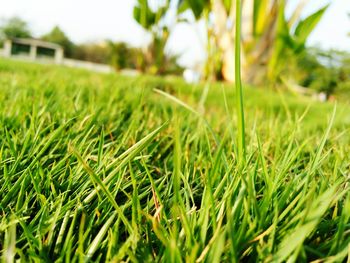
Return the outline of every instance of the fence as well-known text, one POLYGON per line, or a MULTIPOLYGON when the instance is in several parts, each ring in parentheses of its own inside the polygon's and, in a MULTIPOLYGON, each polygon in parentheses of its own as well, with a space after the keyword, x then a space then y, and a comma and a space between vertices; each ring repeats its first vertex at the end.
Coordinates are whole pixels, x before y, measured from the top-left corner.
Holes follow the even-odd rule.
POLYGON ((69 67, 79 68, 93 71, 103 73, 110 73, 114 72, 114 71, 113 67, 110 66, 105 64, 101 64, 85 61, 71 59, 65 58, 62 61, 62 65, 69 67))
POLYGON ((33 61, 29 56, 25 55, 13 55, 9 57, 8 56, 4 56, 4 50, 0 48, 0 56, 2 56, 13 59, 25 61, 31 61, 44 64, 57 64, 65 66, 74 68, 78 68, 102 73, 110 73, 114 72, 114 68, 110 66, 105 64, 101 64, 85 61, 63 58, 60 63, 55 63, 55 60, 53 59, 48 58, 44 57, 37 57, 33 61))

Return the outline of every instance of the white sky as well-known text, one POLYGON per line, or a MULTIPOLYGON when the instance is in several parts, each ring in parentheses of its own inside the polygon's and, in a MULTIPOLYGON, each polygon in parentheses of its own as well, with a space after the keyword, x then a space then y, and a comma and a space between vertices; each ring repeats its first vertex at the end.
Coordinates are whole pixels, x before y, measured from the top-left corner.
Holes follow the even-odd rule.
MULTIPOLYGON (((135 46, 140 46, 148 40, 147 35, 132 18, 132 11, 135 0, 20 0, 0 0, 0 18, 7 18, 16 15, 29 22, 31 29, 35 36, 39 36, 51 30, 53 26, 59 25, 74 42, 95 41, 106 39, 125 41, 135 46)), ((350 11, 350 0, 312 0, 305 13, 310 12, 326 3, 333 2, 327 11, 322 20, 316 29, 312 34, 309 41, 309 45, 316 45, 326 49, 330 48, 341 49, 350 51, 350 37, 347 35, 350 30, 350 20, 347 15, 350 11)), ((182 54, 181 60, 184 64, 193 65, 202 60, 205 55, 203 49, 203 34, 199 33, 204 29, 200 26, 190 26, 183 24, 179 24, 173 29, 173 33, 169 43, 168 49, 173 53, 182 54)), ((299 0, 290 0, 291 6, 296 4, 299 0)))

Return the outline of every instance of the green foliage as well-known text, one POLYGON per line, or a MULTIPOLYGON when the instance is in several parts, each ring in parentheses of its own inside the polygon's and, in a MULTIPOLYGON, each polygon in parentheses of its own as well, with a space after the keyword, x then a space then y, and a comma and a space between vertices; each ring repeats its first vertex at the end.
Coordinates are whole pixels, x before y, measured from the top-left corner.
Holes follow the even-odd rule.
POLYGON ((143 27, 147 30, 151 29, 158 21, 156 21, 157 15, 152 11, 148 5, 148 1, 146 0, 139 0, 133 10, 133 15, 135 20, 143 27))
POLYGON ((320 92, 324 92, 328 97, 336 96, 339 100, 345 100, 349 101, 350 87, 350 68, 349 66, 350 56, 347 52, 333 51, 324 51, 317 49, 308 49, 298 56, 295 65, 291 63, 284 73, 286 75, 288 74, 293 77, 303 86, 320 92))
POLYGON ((145 29, 151 33, 152 38, 151 42, 144 53, 139 53, 139 64, 141 64, 144 72, 161 75, 169 73, 182 73, 182 68, 177 63, 177 56, 166 54, 165 49, 170 33, 169 25, 166 23, 165 19, 170 10, 170 0, 158 1, 156 6, 151 7, 151 1, 147 0, 138 0, 133 11, 134 19, 145 29))
MULTIPOLYGON (((248 11, 244 16, 243 47, 242 51, 245 63, 242 68, 243 76, 245 82, 258 84, 266 83, 275 84, 279 82, 282 76, 281 74, 285 69, 287 56, 282 55, 289 52, 293 58, 305 50, 305 44, 310 34, 314 29, 327 9, 328 5, 321 8, 303 19, 300 16, 303 5, 297 5, 292 12, 292 18, 286 18, 286 4, 289 0, 281 0, 277 1, 269 0, 255 0, 253 1, 245 1, 241 4, 245 5, 243 9, 248 11)), ((191 10, 195 19, 198 20, 202 19, 206 22, 207 38, 207 64, 205 68, 205 75, 210 75, 206 79, 214 79, 218 72, 222 73, 217 79, 225 79, 230 81, 234 81, 234 67, 232 61, 234 61, 233 51, 234 49, 234 40, 228 43, 228 39, 235 37, 234 27, 228 26, 236 24, 232 15, 235 7, 234 1, 228 0, 218 0, 212 1, 202 0, 198 1, 186 0, 181 0, 178 6, 178 13, 182 14, 185 10, 191 10), (214 17, 220 17, 220 19, 211 19, 214 17), (214 70, 212 65, 218 65, 214 70)))
POLYGON ((0 30, 0 37, 2 40, 6 38, 27 38, 31 37, 31 33, 29 29, 28 25, 25 21, 18 17, 12 17, 7 20, 1 25, 0 30))
POLYGON ((338 104, 336 115, 331 103, 323 104, 289 94, 275 93, 267 89, 245 88, 247 159, 241 170, 237 168, 235 93, 231 85, 215 84, 210 89, 186 84, 180 80, 150 77, 129 78, 113 74, 105 75, 51 66, 0 60, 0 253, 3 260, 20 260, 24 262, 121 262, 274 262, 346 261, 350 241, 349 137, 350 119, 348 105, 338 104))
POLYGON ((144 72, 151 74, 156 74, 161 75, 172 74, 181 75, 184 69, 178 64, 177 59, 178 61, 178 56, 170 54, 165 54, 165 48, 169 34, 165 29, 162 36, 158 37, 158 36, 154 37, 153 41, 148 46, 145 53, 139 53, 140 56, 144 56, 142 58, 144 65, 144 72))
MULTIPOLYGON (((182 0, 178 1, 178 12, 181 13, 182 13, 187 10, 191 10, 196 20, 198 20, 202 19, 204 14, 207 13, 210 8, 210 5, 211 1, 209 0, 182 0)), ((225 3, 227 2, 226 0, 225 3)))
POLYGON ((74 44, 58 26, 55 26, 50 32, 42 36, 41 39, 42 39, 49 42, 55 43, 60 45, 64 48, 65 56, 70 57, 72 57, 74 50, 74 44))
POLYGON ((127 68, 135 68, 139 69, 140 67, 137 62, 138 54, 138 49, 129 47, 126 43, 120 42, 122 43, 114 43, 111 41, 109 41, 108 44, 110 52, 110 63, 117 69, 115 70, 119 70, 127 68))
POLYGON ((100 43, 86 43, 78 45, 75 46, 73 51, 72 58, 80 60, 88 61, 98 63, 108 64, 110 62, 111 54, 110 48, 108 44, 104 42, 100 43))
POLYGON ((263 0, 257 1, 259 0, 254 0, 253 13, 253 33, 255 37, 260 36, 262 36, 261 35, 266 27, 266 18, 267 20, 266 14, 266 10, 268 10, 268 8, 269 0, 263 0))
POLYGON ((157 6, 155 11, 153 11, 150 5, 149 0, 137 0, 137 2, 133 10, 133 15, 135 20, 145 29, 150 31, 154 30, 154 27, 159 25, 159 24, 164 17, 167 13, 169 8, 170 2, 169 0, 163 1, 162 0, 163 4, 161 6, 157 6))
MULTIPOLYGON (((319 22, 326 11, 329 5, 327 5, 319 9, 315 12, 303 19, 296 19, 297 21, 292 21, 295 16, 288 21, 285 14, 286 4, 286 0, 281 0, 274 8, 277 10, 275 18, 271 18, 276 20, 276 32, 271 34, 275 35, 270 45, 272 49, 268 58, 268 64, 267 73, 268 79, 274 83, 280 80, 281 74, 288 63, 287 60, 296 58, 299 54, 305 50, 305 45, 308 38, 319 22), (290 56, 285 56, 286 52, 290 54, 290 56), (292 28, 296 29, 292 33, 292 28)), ((264 26, 262 26, 263 22, 260 21, 265 18, 260 17, 262 16, 267 16, 267 8, 266 3, 262 2, 258 4, 256 3, 254 7, 257 9, 254 13, 254 19, 255 25, 253 25, 254 31, 257 37, 255 40, 259 45, 260 39, 263 35, 265 37, 267 33, 273 29, 269 23, 265 22, 264 26)), ((248 52, 252 51, 251 47, 248 52)))
MULTIPOLYGON (((304 47, 307 40, 309 36, 321 19, 323 15, 328 8, 329 5, 326 5, 326 6, 318 10, 314 13, 310 15, 306 18, 300 21, 296 27, 294 34, 295 40, 299 46, 300 46, 304 47)), ((298 45, 296 48, 299 49, 298 45)))
POLYGON ((182 75, 183 69, 177 64, 177 57, 159 52, 160 45, 164 44, 160 39, 159 43, 157 39, 151 43, 144 53, 144 49, 131 47, 127 44, 122 42, 118 43, 111 41, 107 41, 99 43, 87 43, 75 46, 72 56, 75 59, 89 61, 97 63, 110 64, 118 71, 124 69, 135 69, 141 72, 145 72, 151 74, 169 74, 182 75))

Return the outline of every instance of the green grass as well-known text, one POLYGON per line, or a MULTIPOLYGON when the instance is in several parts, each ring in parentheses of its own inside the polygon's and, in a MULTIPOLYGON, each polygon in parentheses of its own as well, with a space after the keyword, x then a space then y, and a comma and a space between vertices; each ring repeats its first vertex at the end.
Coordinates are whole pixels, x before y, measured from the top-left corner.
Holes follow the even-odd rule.
POLYGON ((347 105, 339 104, 333 119, 334 104, 316 102, 286 93, 278 93, 265 89, 245 87, 246 163, 238 170, 236 112, 234 90, 230 85, 216 84, 208 86, 184 84, 180 79, 163 79, 145 76, 130 78, 114 75, 101 75, 77 70, 0 60, 0 251, 4 260, 20 259, 24 262, 85 262, 89 261, 166 262, 243 262, 272 261, 306 262, 322 259, 331 262, 342 262, 349 256, 350 228, 350 194, 349 189, 350 167, 350 113, 347 105))
POLYGON ((235 89, 236 93, 237 123, 237 150, 238 168, 241 170, 245 164, 246 160, 246 153, 245 132, 245 128, 244 105, 244 99, 242 82, 241 77, 241 31, 242 9, 242 5, 241 0, 236 1, 235 36, 235 89))

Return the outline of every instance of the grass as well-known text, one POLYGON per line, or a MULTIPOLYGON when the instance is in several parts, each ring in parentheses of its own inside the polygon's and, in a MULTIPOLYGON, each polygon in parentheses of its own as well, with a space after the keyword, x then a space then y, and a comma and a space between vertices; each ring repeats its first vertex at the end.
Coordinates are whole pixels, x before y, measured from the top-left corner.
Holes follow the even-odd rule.
POLYGON ((244 105, 244 100, 242 83, 241 76, 241 29, 242 11, 241 0, 237 0, 236 3, 235 36, 235 83, 236 97, 237 119, 237 131, 238 129, 237 137, 238 155, 237 153, 238 163, 238 168, 241 169, 246 161, 246 153, 245 132, 245 128, 244 105))
POLYGON ((350 117, 347 105, 339 104, 335 113, 334 104, 320 103, 285 93, 245 87, 246 143, 246 163, 238 170, 235 95, 232 86, 217 84, 210 86, 188 85, 177 79, 162 79, 151 77, 130 78, 114 75, 101 75, 77 70, 0 60, 0 250, 4 261, 11 262, 14 258, 26 262, 95 262, 99 261, 156 262, 258 262, 283 262, 343 262, 349 257, 350 225, 349 158, 350 142, 350 117))

